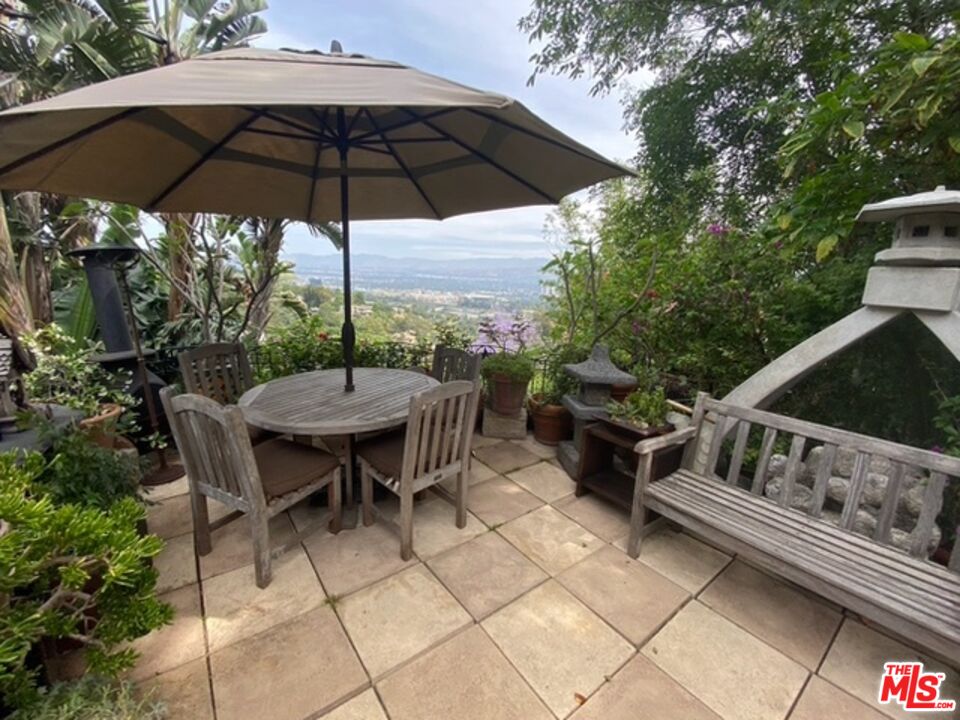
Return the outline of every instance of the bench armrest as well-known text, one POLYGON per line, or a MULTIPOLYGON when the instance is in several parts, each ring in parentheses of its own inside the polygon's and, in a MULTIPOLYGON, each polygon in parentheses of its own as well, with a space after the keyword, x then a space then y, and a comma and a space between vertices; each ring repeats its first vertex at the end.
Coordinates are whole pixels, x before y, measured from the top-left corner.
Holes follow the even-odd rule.
POLYGON ((643 440, 637 443, 634 449, 640 455, 650 454, 654 452, 665 448, 684 444, 694 437, 697 431, 697 427, 692 425, 685 428, 668 433, 667 434, 643 440))

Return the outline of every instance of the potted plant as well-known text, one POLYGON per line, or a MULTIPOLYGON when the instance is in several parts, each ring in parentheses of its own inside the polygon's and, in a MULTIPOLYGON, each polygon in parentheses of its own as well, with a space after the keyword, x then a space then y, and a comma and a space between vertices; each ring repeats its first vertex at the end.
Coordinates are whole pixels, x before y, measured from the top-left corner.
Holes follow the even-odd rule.
POLYGON ((55 404, 82 411, 86 417, 78 423, 83 428, 91 442, 109 449, 114 448, 123 433, 135 428, 128 412, 139 402, 123 389, 129 385, 129 378, 114 376, 92 359, 99 348, 69 337, 57 324, 51 324, 27 337, 26 342, 36 359, 36 368, 24 376, 24 385, 31 402, 55 404))
MULTIPOLYGON (((639 440, 665 434, 674 430, 674 426, 667 421, 667 415, 671 409, 662 386, 649 390, 637 390, 627 396, 623 402, 611 401, 607 407, 608 417, 600 419, 618 433, 629 433, 639 440)), ((618 450, 618 456, 627 463, 632 470, 636 470, 639 458, 633 450, 627 450, 622 452, 618 450)))
POLYGON ((563 396, 577 392, 577 381, 563 370, 565 364, 578 362, 583 359, 584 352, 573 346, 548 349, 543 357, 544 361, 540 390, 531 395, 528 405, 533 425, 534 438, 539 442, 548 445, 555 445, 572 437, 573 431, 573 418, 571 413, 562 403, 563 396))
POLYGON ((487 383, 490 407, 493 411, 501 415, 517 415, 522 408, 526 397, 528 385, 534 374, 534 363, 526 353, 513 353, 501 352, 484 360, 481 370, 483 376, 487 383))

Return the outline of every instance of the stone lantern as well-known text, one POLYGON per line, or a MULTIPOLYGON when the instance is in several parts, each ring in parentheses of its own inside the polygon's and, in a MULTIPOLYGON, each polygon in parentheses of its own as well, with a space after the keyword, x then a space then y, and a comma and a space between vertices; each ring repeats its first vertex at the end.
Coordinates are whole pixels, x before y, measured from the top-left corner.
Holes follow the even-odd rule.
POLYGON ((606 414, 606 406, 611 398, 611 387, 616 384, 636 384, 636 377, 619 369, 610 361, 608 347, 598 344, 593 349, 589 358, 585 362, 564 365, 564 371, 579 381, 579 390, 576 396, 569 394, 563 397, 563 404, 572 413, 574 420, 574 437, 572 441, 561 442, 558 448, 558 458, 566 472, 573 478, 577 476, 584 428, 589 423, 606 414))
POLYGON ((27 408, 27 402, 23 387, 22 378, 23 373, 28 372, 34 368, 34 361, 30 355, 19 343, 0 332, 0 436, 6 435, 16 432, 16 413, 27 408))

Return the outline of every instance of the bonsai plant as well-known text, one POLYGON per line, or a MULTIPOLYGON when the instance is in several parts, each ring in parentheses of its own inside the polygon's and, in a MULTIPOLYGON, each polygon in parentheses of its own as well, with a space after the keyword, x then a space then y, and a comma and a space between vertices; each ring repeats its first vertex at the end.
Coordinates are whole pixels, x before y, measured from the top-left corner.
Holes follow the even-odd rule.
POLYGON ((7 707, 26 708, 37 700, 41 668, 33 659, 38 648, 45 652, 58 641, 69 641, 85 648, 88 667, 92 672, 112 678, 133 665, 137 654, 125 644, 171 621, 172 609, 156 597, 156 573, 147 562, 161 551, 163 541, 152 535, 141 536, 136 527, 145 516, 143 506, 126 497, 105 510, 72 504, 58 505, 36 484, 47 463, 40 454, 0 454, 0 565, 5 569, 0 575, 0 695, 7 707))
POLYGON ((57 324, 51 324, 25 338, 26 343, 36 358, 36 368, 24 376, 24 383, 29 399, 35 403, 52 403, 82 411, 86 417, 80 423, 92 441, 106 448, 114 448, 118 435, 131 429, 129 417, 124 417, 124 412, 135 407, 138 401, 123 390, 129 385, 129 377, 114 376, 92 360, 98 347, 69 337, 57 324))
POLYGON ((664 430, 667 425, 667 414, 670 410, 663 388, 659 387, 651 390, 637 390, 628 395, 623 401, 611 401, 607 406, 607 411, 611 419, 620 423, 635 427, 640 430, 664 430))
POLYGON ((528 385, 534 374, 534 363, 526 353, 514 353, 500 352, 485 359, 480 370, 487 383, 491 410, 502 415, 516 415, 522 408, 526 395, 528 385))

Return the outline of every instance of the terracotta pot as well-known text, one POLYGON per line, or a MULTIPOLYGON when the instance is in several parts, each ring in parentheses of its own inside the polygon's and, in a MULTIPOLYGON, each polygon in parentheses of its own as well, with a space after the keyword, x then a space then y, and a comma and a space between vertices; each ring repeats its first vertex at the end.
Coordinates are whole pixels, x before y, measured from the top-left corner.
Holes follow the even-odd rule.
POLYGON ((116 426, 123 409, 122 405, 112 404, 101 405, 99 414, 79 421, 79 427, 86 432, 91 442, 108 449, 112 449, 116 446, 117 436, 115 432, 116 426))
POLYGON ((567 408, 562 405, 542 403, 537 396, 533 396, 528 404, 533 424, 533 430, 534 438, 542 444, 554 446, 565 440, 570 439, 573 434, 573 420, 572 415, 567 408))
POLYGON ((637 383, 631 383, 627 384, 615 384, 611 386, 611 399, 618 402, 623 402, 637 387, 637 383))
POLYGON ((493 411, 501 415, 517 415, 522 409, 526 395, 528 381, 518 382, 511 380, 508 376, 495 374, 489 378, 490 394, 490 406, 493 411))

